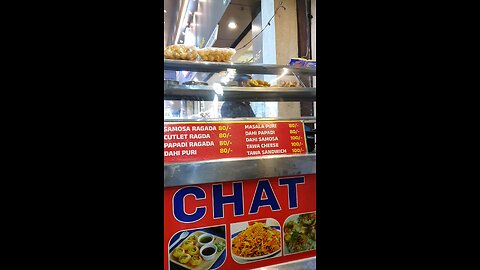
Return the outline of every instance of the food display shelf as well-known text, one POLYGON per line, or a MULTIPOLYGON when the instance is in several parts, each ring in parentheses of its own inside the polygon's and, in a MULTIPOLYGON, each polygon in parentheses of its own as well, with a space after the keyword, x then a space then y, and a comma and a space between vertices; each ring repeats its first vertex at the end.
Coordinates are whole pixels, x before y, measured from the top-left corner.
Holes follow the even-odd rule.
POLYGON ((267 64, 253 64, 231 63, 204 62, 198 61, 170 60, 164 59, 164 70, 184 71, 205 72, 216 72, 227 71, 227 69, 235 69, 237 73, 252 74, 272 74, 279 75, 284 72, 284 68, 288 69, 288 74, 305 75, 316 76, 316 68, 299 68, 290 66, 267 64))
POLYGON ((281 87, 223 87, 223 94, 216 92, 212 86, 189 86, 185 85, 181 86, 172 86, 164 85, 164 100, 197 100, 212 101, 217 95, 218 100, 233 101, 316 101, 316 88, 291 87, 287 88, 281 87))
POLYGON ((197 162, 175 163, 164 164, 164 187, 178 186, 219 182, 224 182, 236 180, 242 180, 277 177, 284 176, 291 176, 307 174, 316 174, 316 154, 302 154, 304 155, 267 156, 244 158, 231 158, 197 162))

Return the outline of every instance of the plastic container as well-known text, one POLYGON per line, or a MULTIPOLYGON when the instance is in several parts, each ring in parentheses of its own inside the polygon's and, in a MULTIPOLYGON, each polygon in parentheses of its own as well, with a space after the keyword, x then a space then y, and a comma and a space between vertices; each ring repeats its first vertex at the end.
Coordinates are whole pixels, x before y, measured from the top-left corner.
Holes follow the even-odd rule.
POLYGON ((302 58, 291 58, 290 62, 289 63, 290 66, 299 67, 305 67, 307 63, 307 60, 302 58))
POLYGON ((164 58, 168 59, 181 60, 188 60, 193 61, 197 59, 197 49, 195 46, 181 45, 180 45, 176 44, 178 45, 173 45, 167 46, 164 50, 164 58))
POLYGON ((212 47, 210 48, 198 49, 197 52, 202 61, 219 62, 229 62, 235 54, 237 50, 230 48, 216 48, 212 47))
POLYGON ((310 68, 316 68, 316 60, 308 60, 305 67, 310 68))

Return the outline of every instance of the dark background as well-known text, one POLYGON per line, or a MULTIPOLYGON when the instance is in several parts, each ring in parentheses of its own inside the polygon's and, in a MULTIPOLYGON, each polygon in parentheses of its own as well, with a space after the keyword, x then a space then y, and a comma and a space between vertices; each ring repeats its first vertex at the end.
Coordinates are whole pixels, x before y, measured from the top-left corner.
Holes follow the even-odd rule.
MULTIPOLYGON (((7 164, 20 161, 20 167, 7 166, 13 171, 4 174, 5 192, 12 197, 5 205, 11 218, 5 217, 6 232, 12 239, 9 251, 23 259, 15 261, 20 267, 29 264, 51 268, 91 267, 141 269, 162 269, 163 230, 161 134, 162 118, 162 14, 160 6, 143 5, 139 3, 117 4, 82 3, 46 6, 42 4, 4 8, 11 16, 5 34, 5 57, 11 59, 4 74, 12 80, 5 86, 3 104, 13 106, 4 113, 5 130, 12 134, 4 143, 11 149, 7 164)), ((317 106, 319 127, 317 212, 319 218, 318 265, 381 267, 442 264, 449 258, 436 251, 445 247, 445 237, 438 236, 439 226, 450 217, 436 189, 449 169, 439 163, 444 153, 438 142, 445 142, 443 115, 439 109, 443 103, 433 102, 440 89, 448 83, 440 71, 438 55, 445 53, 438 44, 445 44, 445 28, 437 29, 431 23, 439 20, 429 5, 385 3, 377 4, 318 3, 318 98, 317 106)))

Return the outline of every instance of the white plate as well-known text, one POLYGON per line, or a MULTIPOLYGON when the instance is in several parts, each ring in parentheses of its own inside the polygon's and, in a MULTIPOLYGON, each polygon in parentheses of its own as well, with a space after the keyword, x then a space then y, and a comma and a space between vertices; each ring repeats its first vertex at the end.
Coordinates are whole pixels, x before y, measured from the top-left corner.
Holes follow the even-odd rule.
MULTIPOLYGON (((281 246, 280 249, 269 254, 264 255, 255 257, 244 257, 238 256, 234 254, 231 252, 232 257, 236 260, 241 260, 250 261, 263 259, 269 257, 270 257, 276 254, 280 251, 281 251, 281 246)), ((241 232, 240 231, 233 239, 232 237, 232 243, 234 238, 235 239, 241 232)), ((280 238, 282 235, 281 231, 275 228, 274 229, 280 232, 280 238)), ((277 226, 276 224, 275 226, 277 226)))
POLYGON ((281 249, 278 249, 278 250, 272 253, 265 255, 254 257, 241 257, 236 255, 232 253, 232 257, 236 260, 241 260, 250 261, 263 259, 274 255, 278 253, 281 249))

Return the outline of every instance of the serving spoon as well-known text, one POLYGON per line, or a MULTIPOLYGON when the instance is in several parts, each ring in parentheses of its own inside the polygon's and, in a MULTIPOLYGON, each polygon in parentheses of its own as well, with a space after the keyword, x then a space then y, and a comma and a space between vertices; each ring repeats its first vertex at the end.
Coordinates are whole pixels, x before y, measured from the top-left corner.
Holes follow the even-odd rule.
POLYGON ((173 248, 178 242, 185 238, 189 235, 189 232, 187 231, 183 231, 185 232, 182 232, 179 238, 173 243, 169 246, 169 250, 173 248))

